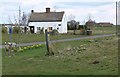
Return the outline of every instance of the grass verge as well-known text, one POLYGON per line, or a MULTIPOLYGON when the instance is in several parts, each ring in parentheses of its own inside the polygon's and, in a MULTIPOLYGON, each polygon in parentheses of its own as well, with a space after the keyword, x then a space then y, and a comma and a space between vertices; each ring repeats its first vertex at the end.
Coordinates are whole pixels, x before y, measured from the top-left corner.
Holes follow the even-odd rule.
POLYGON ((3 57, 3 75, 117 75, 118 73, 118 45, 117 47, 118 39, 114 36, 110 36, 112 37, 99 38, 93 39, 89 39, 73 41, 66 42, 56 43, 53 44, 53 50, 55 53, 55 55, 53 56, 45 56, 45 52, 47 52, 46 47, 41 47, 43 48, 29 50, 22 52, 16 53, 16 55, 12 57, 4 56, 3 57), (97 61, 96 62, 96 63, 93 62, 97 61), (83 48, 85 49, 82 49, 83 48), (81 49, 83 50, 80 50, 81 49))

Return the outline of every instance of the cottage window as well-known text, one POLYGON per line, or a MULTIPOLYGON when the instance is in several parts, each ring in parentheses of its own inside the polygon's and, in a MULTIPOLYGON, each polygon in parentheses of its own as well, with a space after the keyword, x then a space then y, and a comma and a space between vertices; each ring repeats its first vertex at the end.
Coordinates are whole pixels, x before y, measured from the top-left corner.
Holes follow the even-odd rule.
POLYGON ((37 27, 37 30, 40 30, 40 27, 37 27))
POLYGON ((52 29, 52 27, 49 27, 50 32, 52 29))
POLYGON ((28 28, 26 27, 24 27, 24 30, 28 30, 28 28))
POLYGON ((61 24, 58 24, 58 26, 61 26, 61 24))

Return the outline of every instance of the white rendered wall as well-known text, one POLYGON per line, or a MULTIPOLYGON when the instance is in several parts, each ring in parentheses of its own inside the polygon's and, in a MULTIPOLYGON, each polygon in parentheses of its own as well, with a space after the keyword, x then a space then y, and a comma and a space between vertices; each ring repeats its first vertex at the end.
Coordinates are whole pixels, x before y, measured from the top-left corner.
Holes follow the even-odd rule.
POLYGON ((59 22, 31 22, 30 21, 29 26, 34 26, 34 30, 36 34, 37 32, 37 27, 42 27, 40 28, 44 27, 44 30, 48 28, 49 27, 54 27, 52 28, 57 30, 57 28, 59 28, 58 31, 59 33, 63 33, 67 31, 62 30, 66 27, 62 25, 66 24, 62 22, 63 23, 59 22), (61 24, 61 26, 59 26, 57 25, 61 24))
POLYGON ((67 19, 65 13, 62 20, 62 33, 67 33, 67 19))
POLYGON ((48 28, 49 27, 53 27, 53 29, 57 29, 57 27, 60 22, 31 22, 30 21, 29 26, 34 26, 34 32, 37 33, 37 27, 41 27, 41 30, 43 26, 44 28, 44 30, 48 28))

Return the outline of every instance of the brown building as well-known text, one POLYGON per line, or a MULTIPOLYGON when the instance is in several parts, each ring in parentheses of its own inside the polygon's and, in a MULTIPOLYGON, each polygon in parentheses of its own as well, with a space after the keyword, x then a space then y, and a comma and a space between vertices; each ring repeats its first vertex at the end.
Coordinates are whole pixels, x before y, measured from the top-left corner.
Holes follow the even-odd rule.
POLYGON ((85 25, 90 26, 95 26, 96 22, 95 24, 95 21, 92 21, 91 19, 85 23, 87 24, 85 25))
POLYGON ((105 27, 112 27, 114 25, 112 23, 108 22, 100 22, 99 21, 98 26, 105 27))

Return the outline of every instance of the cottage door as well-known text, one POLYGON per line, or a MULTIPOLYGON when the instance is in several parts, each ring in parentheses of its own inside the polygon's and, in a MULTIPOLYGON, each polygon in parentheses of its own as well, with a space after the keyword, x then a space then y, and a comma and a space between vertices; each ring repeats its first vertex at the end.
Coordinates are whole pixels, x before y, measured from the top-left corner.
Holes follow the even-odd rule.
POLYGON ((34 26, 30 26, 30 32, 33 33, 34 33, 34 26))

